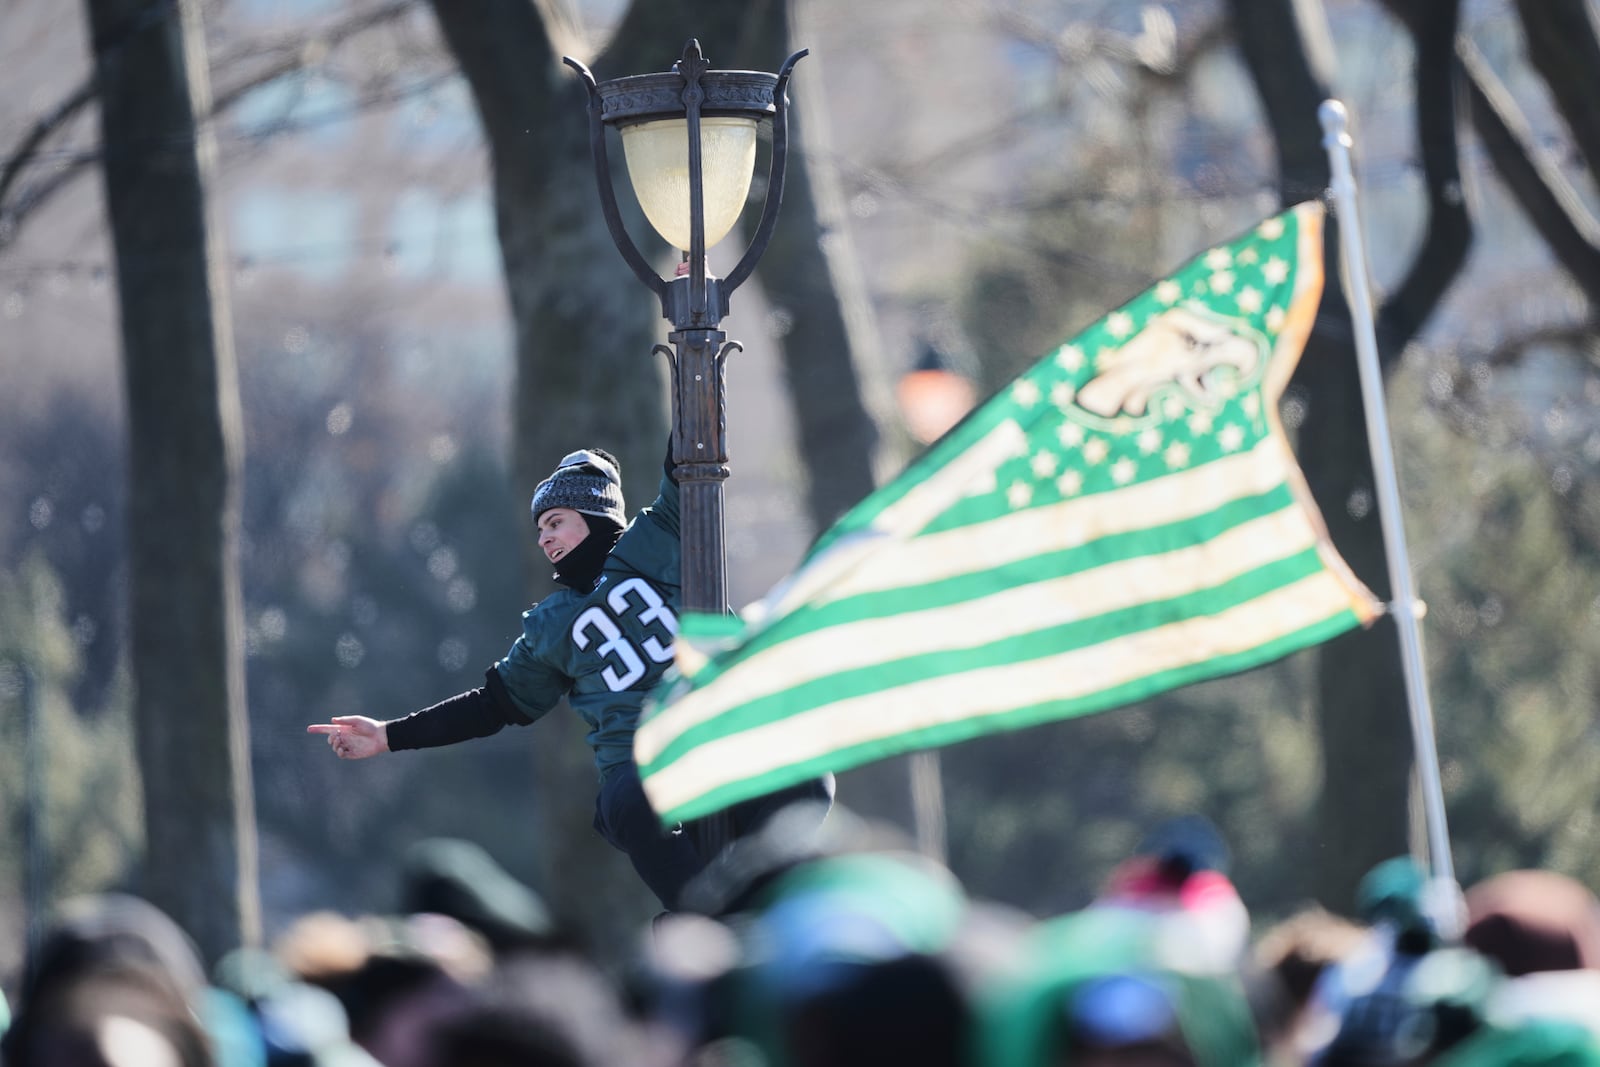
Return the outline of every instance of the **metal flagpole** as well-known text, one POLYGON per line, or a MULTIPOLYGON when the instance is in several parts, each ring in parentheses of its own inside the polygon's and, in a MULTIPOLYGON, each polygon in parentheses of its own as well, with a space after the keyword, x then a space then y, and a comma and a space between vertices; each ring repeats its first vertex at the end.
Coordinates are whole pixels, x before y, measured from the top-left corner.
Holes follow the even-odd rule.
POLYGON ((1446 938, 1460 934, 1459 890, 1454 874, 1431 708, 1426 684, 1420 625, 1423 605, 1415 593, 1403 529, 1393 450, 1389 431, 1364 248, 1349 149, 1353 141, 1347 131, 1347 111, 1341 102, 1327 99, 1318 111, 1332 172, 1331 190, 1336 211, 1373 468, 1393 599, 1389 607, 1399 634, 1410 719, 1424 806, 1435 895, 1430 904, 1446 938))

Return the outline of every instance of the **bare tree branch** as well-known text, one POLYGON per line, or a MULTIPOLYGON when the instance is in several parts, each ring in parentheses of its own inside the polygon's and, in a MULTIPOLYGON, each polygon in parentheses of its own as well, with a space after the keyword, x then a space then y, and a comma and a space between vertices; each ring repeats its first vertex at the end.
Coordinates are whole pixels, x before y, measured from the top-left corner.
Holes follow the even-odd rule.
POLYGON ((1600 31, 1590 0, 1517 0, 1517 8, 1527 43, 1529 59, 1545 81, 1591 173, 1600 175, 1600 96, 1594 92, 1596 72, 1600 70, 1600 31))
POLYGON ((1060 33, 1052 32, 1039 22, 1016 10, 991 11, 985 20, 990 28, 1054 54, 1063 67, 1076 68, 1087 58, 1093 56, 1139 67, 1145 75, 1163 81, 1180 81, 1187 77, 1197 59, 1218 45, 1230 40, 1230 28, 1226 18, 1214 18, 1183 40, 1178 39, 1168 16, 1163 17, 1160 9, 1152 9, 1143 33, 1127 35, 1085 23, 1075 23, 1060 33))
POLYGON ((1474 234, 1463 193, 1459 156, 1455 67, 1452 47, 1459 20, 1458 0, 1420 4, 1398 0, 1384 0, 1385 6, 1402 18, 1409 30, 1415 50, 1415 123, 1427 197, 1427 224, 1423 243, 1401 283, 1388 295, 1378 313, 1376 328, 1386 343, 1380 347, 1387 362, 1397 361, 1405 343, 1419 332, 1461 270, 1474 234))
POLYGON ((1587 211, 1577 193, 1556 165, 1535 147, 1534 138, 1514 100, 1474 43, 1461 36, 1454 46, 1459 64, 1465 74, 1472 120, 1493 163, 1520 205, 1559 261, 1584 292, 1592 307, 1600 307, 1600 226, 1587 211))
POLYGON ((7 156, 4 165, 0 167, 0 220, 11 214, 3 209, 7 194, 23 168, 34 156, 46 140, 79 113, 96 96, 91 78, 83 82, 47 114, 39 118, 7 156))
MULTIPOLYGON (((419 0, 391 0, 359 13, 331 25, 320 35, 309 38, 299 37, 292 42, 274 49, 277 55, 268 65, 233 84, 217 91, 207 120, 225 112, 251 91, 279 78, 324 61, 330 53, 354 37, 404 16, 417 6, 419 0)), ((222 75, 260 51, 248 44, 228 51, 211 64, 215 72, 222 75)))
POLYGON ((1594 360, 1596 335, 1594 323, 1586 321, 1541 324, 1512 337, 1502 337, 1491 347, 1466 353, 1458 357, 1461 364, 1467 367, 1479 362, 1499 367, 1516 366, 1531 348, 1546 346, 1584 348, 1594 360))
POLYGON ((1230 0, 1233 26, 1241 56, 1256 85, 1258 97, 1272 132, 1277 155, 1278 190, 1281 202, 1287 205, 1323 196, 1330 183, 1330 170, 1316 117, 1316 107, 1329 96, 1332 74, 1323 18, 1308 16, 1301 8, 1318 6, 1249 0, 1230 0), (1295 42, 1293 61, 1289 61, 1287 42, 1295 42))
MULTIPOLYGON (((98 96, 92 76, 72 90, 19 141, 0 166, 0 252, 15 240, 24 221, 101 159, 98 145, 67 157, 51 174, 20 190, 9 204, 6 197, 24 169, 35 160, 44 143, 98 96)), ((332 51, 357 35, 401 17, 417 5, 418 0, 391 0, 330 25, 321 35, 269 48, 273 60, 218 92, 208 112, 199 120, 203 124, 213 123, 252 91, 294 72, 324 61, 332 51)), ((263 54, 259 41, 233 48, 210 63, 214 71, 220 75, 263 54)))

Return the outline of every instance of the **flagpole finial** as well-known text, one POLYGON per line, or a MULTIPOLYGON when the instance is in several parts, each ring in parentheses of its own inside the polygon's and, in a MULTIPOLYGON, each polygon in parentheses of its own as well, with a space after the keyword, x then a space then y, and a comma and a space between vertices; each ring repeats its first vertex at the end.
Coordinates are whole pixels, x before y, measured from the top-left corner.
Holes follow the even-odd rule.
POLYGON ((1336 99, 1327 99, 1318 107, 1318 117, 1324 131, 1324 147, 1331 150, 1335 145, 1350 146, 1351 139, 1347 131, 1348 113, 1342 102, 1336 99))

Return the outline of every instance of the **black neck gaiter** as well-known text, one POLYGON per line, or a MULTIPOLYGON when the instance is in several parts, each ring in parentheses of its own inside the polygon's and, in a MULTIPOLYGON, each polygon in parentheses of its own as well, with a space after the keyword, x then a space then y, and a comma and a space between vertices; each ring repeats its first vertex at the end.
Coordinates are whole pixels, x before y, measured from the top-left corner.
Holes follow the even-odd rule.
POLYGON ((599 577, 608 556, 623 532, 623 528, 605 517, 585 515, 590 531, 588 536, 566 556, 554 564, 556 581, 580 593, 587 593, 592 590, 599 577))

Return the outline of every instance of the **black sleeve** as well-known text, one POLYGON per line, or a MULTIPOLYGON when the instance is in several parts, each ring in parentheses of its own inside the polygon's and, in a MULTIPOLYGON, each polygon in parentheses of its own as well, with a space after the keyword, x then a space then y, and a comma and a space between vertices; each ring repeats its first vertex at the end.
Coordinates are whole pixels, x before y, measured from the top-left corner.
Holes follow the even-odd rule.
POLYGON ((497 670, 491 667, 486 673, 486 686, 462 693, 387 724, 386 733, 389 749, 398 750, 443 746, 496 733, 509 724, 526 725, 534 721, 516 707, 497 670))
POLYGON ((663 465, 664 471, 667 478, 674 484, 678 484, 675 475, 675 465, 673 460, 672 439, 671 433, 669 433, 663 465))

